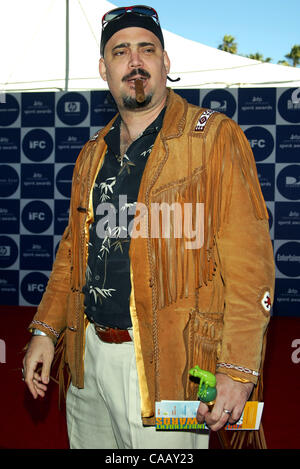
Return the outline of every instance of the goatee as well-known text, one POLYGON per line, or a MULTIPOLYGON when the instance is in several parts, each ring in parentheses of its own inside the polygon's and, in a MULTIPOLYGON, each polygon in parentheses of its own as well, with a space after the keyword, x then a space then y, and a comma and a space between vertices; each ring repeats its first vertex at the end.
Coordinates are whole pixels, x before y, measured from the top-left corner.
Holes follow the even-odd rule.
MULTIPOLYGON (((127 109, 131 109, 132 110, 145 107, 146 106, 151 102, 153 94, 151 93, 147 96, 146 96, 144 101, 140 103, 133 97, 127 95, 122 97, 124 107, 127 109)), ((136 68, 138 69, 133 69, 129 74, 125 75, 122 79, 123 83, 138 76, 144 77, 145 78, 149 78, 151 77, 150 73, 142 68, 136 68)))
POLYGON ((141 103, 137 102, 137 101, 135 97, 128 96, 124 96, 122 97, 123 101, 123 104, 126 109, 128 109, 132 110, 142 108, 146 106, 151 102, 153 94, 151 93, 146 96, 144 101, 141 103))

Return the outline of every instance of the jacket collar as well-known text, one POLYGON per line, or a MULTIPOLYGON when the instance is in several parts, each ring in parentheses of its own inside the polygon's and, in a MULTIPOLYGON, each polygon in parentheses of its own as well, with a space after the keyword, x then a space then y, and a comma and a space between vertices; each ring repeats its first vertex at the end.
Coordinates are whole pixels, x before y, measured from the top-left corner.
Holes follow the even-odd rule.
POLYGON ((167 108, 164 119, 162 128, 161 133, 163 139, 168 139, 175 138, 181 136, 184 130, 186 123, 188 105, 187 101, 173 91, 172 89, 168 88, 167 108))
MULTIPOLYGON (((186 124, 186 120, 188 104, 187 101, 177 94, 170 88, 168 88, 167 107, 163 122, 161 131, 161 135, 163 139, 169 139, 178 137, 182 135, 184 129, 186 124)), ((98 134, 103 138, 109 132, 115 121, 118 118, 119 114, 118 112, 113 118, 98 134)))

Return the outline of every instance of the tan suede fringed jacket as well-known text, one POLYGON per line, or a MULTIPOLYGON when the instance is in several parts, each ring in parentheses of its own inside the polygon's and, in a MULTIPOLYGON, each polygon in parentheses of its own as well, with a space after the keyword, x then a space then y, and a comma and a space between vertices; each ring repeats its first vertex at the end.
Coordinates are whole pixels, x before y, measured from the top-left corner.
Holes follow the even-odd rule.
MULTIPOLYGON (((154 402, 162 399, 179 400, 195 399, 198 386, 189 380, 188 370, 195 365, 213 372, 217 370, 236 378, 244 379, 257 383, 262 362, 262 348, 269 318, 274 286, 274 266, 267 212, 260 188, 253 156, 248 141, 236 123, 222 114, 191 105, 170 90, 163 125, 150 155, 142 179, 137 202, 147 209, 142 213, 137 210, 135 221, 136 236, 131 239, 130 253, 132 276, 131 313, 144 424, 154 424, 154 402), (161 216, 157 218, 154 227, 152 207, 165 203, 181 208, 186 219, 190 216, 191 226, 202 233, 202 244, 192 249, 188 247, 186 230, 181 238, 174 234, 179 220, 171 216, 170 236, 162 236, 161 216), (201 206, 201 215, 194 209, 201 206), (184 210, 192 204, 192 211, 184 210)), ((84 384, 84 347, 86 320, 83 310, 83 288, 87 262, 89 224, 93 221, 92 190, 96 176, 102 165, 106 150, 103 138, 112 125, 113 120, 84 146, 76 163, 73 178, 69 223, 63 235, 50 278, 41 303, 29 328, 38 328, 63 344, 62 364, 68 365, 73 385, 82 388, 84 384)), ((183 219, 181 228, 188 225, 183 219)))

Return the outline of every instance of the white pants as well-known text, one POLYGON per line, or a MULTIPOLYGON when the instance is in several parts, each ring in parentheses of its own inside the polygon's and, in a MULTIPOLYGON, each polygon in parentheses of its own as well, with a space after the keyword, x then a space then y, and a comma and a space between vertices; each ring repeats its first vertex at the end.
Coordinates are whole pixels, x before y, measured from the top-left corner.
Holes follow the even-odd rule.
POLYGON ((208 433, 201 433, 185 431, 158 431, 153 427, 143 426, 141 418, 140 399, 135 357, 133 341, 120 344, 111 344, 102 342, 96 334, 93 326, 89 325, 87 329, 85 359, 84 389, 78 389, 71 384, 67 394, 67 420, 70 449, 201 449, 208 449, 208 433))

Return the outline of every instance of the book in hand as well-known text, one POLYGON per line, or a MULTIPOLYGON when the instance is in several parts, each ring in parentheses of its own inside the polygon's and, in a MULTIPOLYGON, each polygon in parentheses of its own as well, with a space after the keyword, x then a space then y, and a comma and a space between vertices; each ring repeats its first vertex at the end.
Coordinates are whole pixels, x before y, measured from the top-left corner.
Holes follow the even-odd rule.
MULTIPOLYGON (((155 410, 156 430, 184 430, 197 429, 208 430, 209 428, 205 423, 199 424, 196 419, 196 415, 199 404, 199 401, 170 401, 164 400, 156 403, 155 410)), ((264 403, 255 401, 247 401, 240 419, 234 425, 226 424, 224 428, 227 430, 258 430, 260 425, 264 403)))

